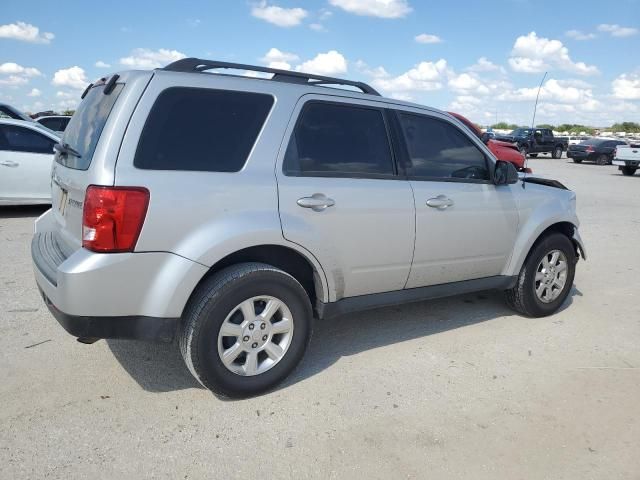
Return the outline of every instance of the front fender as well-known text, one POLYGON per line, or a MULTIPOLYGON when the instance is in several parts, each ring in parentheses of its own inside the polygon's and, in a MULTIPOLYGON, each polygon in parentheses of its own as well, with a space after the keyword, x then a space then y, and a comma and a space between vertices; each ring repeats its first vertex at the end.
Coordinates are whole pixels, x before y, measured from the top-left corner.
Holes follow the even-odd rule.
POLYGON ((583 257, 586 258, 582 241, 577 231, 579 221, 575 212, 575 193, 567 190, 556 189, 540 185, 527 183, 523 190, 519 184, 517 188, 522 191, 517 193, 516 200, 518 204, 520 216, 520 223, 512 255, 502 274, 512 276, 518 275, 527 256, 533 245, 543 232, 555 224, 568 223, 574 226, 573 241, 578 245, 583 257))

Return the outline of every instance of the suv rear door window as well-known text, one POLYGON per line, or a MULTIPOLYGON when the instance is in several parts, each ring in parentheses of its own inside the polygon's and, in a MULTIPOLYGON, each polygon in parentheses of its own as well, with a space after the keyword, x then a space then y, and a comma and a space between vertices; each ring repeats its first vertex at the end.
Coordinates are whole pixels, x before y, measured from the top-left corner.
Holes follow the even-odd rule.
POLYGON ((310 102, 304 107, 288 146, 283 168, 285 174, 292 176, 385 176, 394 174, 394 170, 390 144, 383 113, 380 109, 321 102, 310 102))
POLYGON ((159 95, 151 110, 140 138, 134 161, 134 166, 143 169, 224 172, 236 172, 242 169, 273 104, 273 97, 265 94, 245 92, 183 87, 173 87, 165 90, 159 95))
POLYGON ((445 121, 422 115, 399 112, 399 117, 407 147, 409 156, 407 168, 407 174, 413 177, 438 180, 444 179, 489 180, 489 174, 485 155, 460 129, 445 121))
POLYGON ((111 111, 124 86, 123 84, 117 84, 108 95, 104 95, 104 85, 95 86, 91 88, 72 117, 64 133, 62 141, 79 153, 80 157, 69 154, 63 155, 58 152, 55 156, 57 162, 69 168, 83 170, 89 169, 92 158, 99 139, 111 111))

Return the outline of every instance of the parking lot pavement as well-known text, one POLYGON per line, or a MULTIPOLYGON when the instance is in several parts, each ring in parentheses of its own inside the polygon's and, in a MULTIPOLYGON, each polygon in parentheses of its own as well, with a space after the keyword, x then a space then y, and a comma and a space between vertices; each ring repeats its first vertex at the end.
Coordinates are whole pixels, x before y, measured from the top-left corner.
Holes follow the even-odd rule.
POLYGON ((640 400, 640 254, 640 175, 625 178, 614 168, 541 158, 528 160, 535 173, 560 180, 577 192, 581 231, 590 258, 578 265, 575 288, 562 311, 544 319, 523 319, 506 308, 499 292, 489 292, 378 310, 319 323, 304 363, 281 389, 266 395, 245 401, 221 401, 197 385, 183 365, 176 346, 111 340, 83 346, 67 335, 45 309, 35 287, 28 253, 33 222, 43 208, 1 209, 0 220, 0 478, 258 478, 530 478, 534 479, 639 478, 640 400))

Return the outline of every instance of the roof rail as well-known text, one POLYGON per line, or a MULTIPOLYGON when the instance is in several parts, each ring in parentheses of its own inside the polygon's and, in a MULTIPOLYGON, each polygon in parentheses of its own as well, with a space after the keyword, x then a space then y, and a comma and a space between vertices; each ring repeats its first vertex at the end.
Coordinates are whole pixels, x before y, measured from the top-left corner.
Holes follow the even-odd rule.
POLYGON ((270 73, 274 74, 271 80, 291 83, 313 85, 343 85, 356 87, 364 93, 372 95, 381 96, 378 92, 366 83, 312 74, 251 65, 209 60, 205 60, 196 58, 185 58, 180 60, 173 62, 161 69, 163 70, 181 72, 202 72, 212 69, 234 69, 270 73))

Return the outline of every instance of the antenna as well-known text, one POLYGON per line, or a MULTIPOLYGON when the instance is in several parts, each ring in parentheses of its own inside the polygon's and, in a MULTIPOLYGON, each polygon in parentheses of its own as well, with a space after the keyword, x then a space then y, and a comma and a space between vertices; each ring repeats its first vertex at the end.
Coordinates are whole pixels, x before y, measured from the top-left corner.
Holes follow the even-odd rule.
MULTIPOLYGON (((538 89, 535 102, 531 126, 531 132, 533 132, 535 125, 535 119, 540 92, 548 72, 545 72, 538 89)), ((523 179, 526 178, 526 172, 528 157, 525 153, 524 167, 524 171, 525 170, 523 179)), ((525 182, 523 181, 522 187, 525 188, 525 182)))

